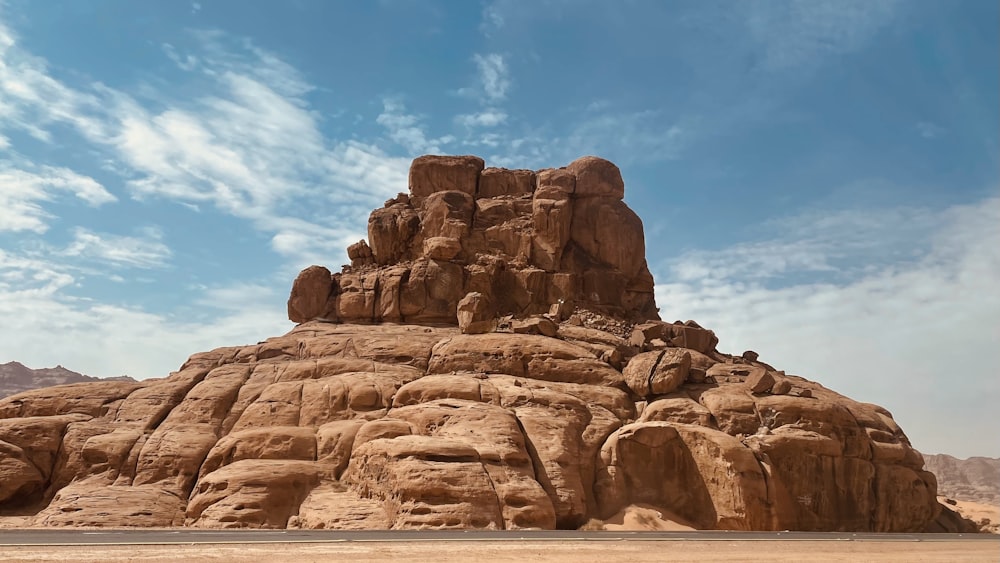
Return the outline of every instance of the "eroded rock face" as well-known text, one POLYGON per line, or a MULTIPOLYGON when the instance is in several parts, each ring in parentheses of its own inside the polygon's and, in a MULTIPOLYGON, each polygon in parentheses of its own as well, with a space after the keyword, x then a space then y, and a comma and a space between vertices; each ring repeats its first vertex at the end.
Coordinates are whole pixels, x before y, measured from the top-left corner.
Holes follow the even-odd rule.
POLYGON ((470 293, 479 293, 497 317, 548 313, 560 301, 617 318, 635 321, 658 320, 651 277, 646 266, 642 221, 623 201, 624 186, 619 169, 612 163, 596 157, 582 157, 565 168, 536 171, 487 168, 479 157, 426 156, 415 159, 410 170, 410 191, 386 202, 384 207, 373 211, 368 221, 368 239, 348 248, 352 263, 341 272, 324 277, 325 268, 316 265, 303 271, 294 283, 288 303, 289 319, 298 323, 318 318, 348 322, 459 323, 455 313, 459 300, 470 293))
POLYGON ((372 214, 369 244, 351 245, 352 267, 334 276, 319 266, 305 270, 294 283, 288 313, 301 323, 285 335, 250 346, 222 348, 193 355, 179 370, 160 380, 69 385, 33 391, 0 400, 0 509, 38 509, 31 523, 50 526, 175 526, 277 528, 575 528, 640 504, 664 510, 701 529, 776 530, 922 531, 939 517, 935 479, 886 409, 850 400, 817 384, 776 370, 748 352, 736 357, 717 351, 717 335, 691 321, 668 323, 653 319, 652 284, 641 254, 641 224, 629 224, 620 172, 609 162, 587 157, 565 168, 535 172, 488 169, 475 157, 425 157, 414 162, 410 196, 400 196, 372 214), (598 221, 618 220, 620 231, 606 237, 575 223, 592 212, 598 221), (638 244, 638 254, 621 251, 638 244))

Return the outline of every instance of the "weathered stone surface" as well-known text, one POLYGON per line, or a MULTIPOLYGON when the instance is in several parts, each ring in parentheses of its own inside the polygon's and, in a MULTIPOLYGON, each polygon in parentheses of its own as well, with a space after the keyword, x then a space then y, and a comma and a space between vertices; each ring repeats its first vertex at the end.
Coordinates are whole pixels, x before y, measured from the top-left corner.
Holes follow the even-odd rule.
POLYGON ((480 334, 490 332, 495 328, 496 322, 491 305, 485 296, 477 292, 470 292, 458 303, 457 314, 459 329, 463 334, 480 334))
POLYGON ((186 514, 189 525, 220 528, 285 528, 290 517, 296 513, 308 494, 320 482, 321 466, 310 461, 272 460, 244 459, 233 463, 208 474, 200 480, 187 506, 186 514))
POLYGON ((369 217, 368 228, 369 244, 376 262, 382 266, 390 265, 411 257, 410 250, 411 241, 420 229, 420 217, 410 204, 409 197, 401 194, 406 199, 402 200, 390 200, 384 208, 374 210, 369 217))
POLYGON ((477 197, 484 198, 491 198, 499 196, 519 196, 532 193, 536 184, 536 175, 534 171, 528 170, 509 170, 501 168, 485 168, 481 173, 477 197))
POLYGON ((347 249, 352 264, 333 276, 324 276, 320 270, 306 269, 297 280, 289 300, 289 319, 299 323, 319 318, 330 321, 369 322, 457 323, 454 312, 460 298, 471 292, 481 293, 493 306, 498 317, 511 315, 518 317, 547 313, 561 301, 569 310, 557 316, 568 317, 576 305, 627 321, 644 321, 658 318, 653 293, 653 281, 646 265, 642 221, 621 201, 624 188, 618 169, 612 163, 588 156, 565 168, 538 171, 485 168, 478 157, 425 156, 414 160, 410 172, 410 194, 401 194, 370 214, 367 241, 359 241, 347 249))
POLYGON ((771 373, 761 368, 759 368, 749 375, 746 380, 746 384, 752 393, 763 393, 770 392, 775 383, 775 379, 771 373))
POLYGON ((155 485, 110 486, 97 481, 82 481, 70 485, 58 491, 48 506, 31 519, 32 525, 39 526, 133 527, 166 527, 183 525, 185 501, 169 490, 155 485))
POLYGON ((576 177, 574 195, 581 197, 603 197, 621 200, 624 196, 624 185, 619 168, 609 161, 595 156, 584 156, 574 161, 567 166, 567 170, 576 177))
POLYGON ((512 329, 514 333, 523 334, 538 334, 550 337, 555 337, 558 332, 558 325, 552 321, 544 317, 532 317, 527 319, 514 321, 512 325, 512 329))
POLYGON ((330 272, 327 268, 320 266, 311 266, 301 272, 294 281, 287 305, 289 319, 297 323, 305 322, 324 315, 327 302, 333 290, 333 283, 330 272))
POLYGON ((418 197, 426 197, 434 193, 444 191, 457 191, 472 195, 476 194, 480 174, 483 170, 485 165, 481 158, 473 156, 433 156, 429 155, 419 157, 413 161, 409 174, 409 185, 412 195, 418 197))
POLYGON ((645 266, 643 228, 641 220, 625 203, 616 199, 595 197, 575 200, 572 209, 571 240, 590 256, 624 275, 629 280, 639 275, 641 267, 645 266))
POLYGON ((622 374, 607 364, 595 358, 582 348, 560 340, 537 335, 515 334, 487 334, 483 335, 464 335, 444 340, 434 348, 428 371, 432 373, 446 373, 458 371, 467 371, 505 374, 548 381, 582 383, 600 385, 616 385, 623 381, 622 374))
POLYGON ((653 351, 640 354, 631 359, 623 371, 626 383, 633 392, 642 397, 665 394, 670 393, 683 383, 687 378, 691 363, 691 356, 685 349, 673 348, 659 351, 653 351))
POLYGON ((914 531, 958 526, 937 504, 935 479, 886 409, 846 398, 819 385, 763 364, 752 352, 735 357, 717 351, 716 334, 692 321, 657 322, 652 280, 643 258, 641 223, 624 207, 620 172, 609 162, 586 157, 565 168, 537 172, 483 170, 483 161, 463 156, 415 160, 411 175, 412 195, 399 195, 371 214, 368 243, 351 246, 351 264, 335 275, 317 265, 298 276, 289 299, 289 315, 299 324, 286 334, 256 343, 196 354, 165 379, 142 382, 99 382, 26 392, 0 401, 0 511, 38 509, 30 523, 47 526, 170 526, 356 529, 377 528, 573 528, 639 507, 666 512, 696 529, 914 531), (473 335, 481 321, 493 332, 473 335))

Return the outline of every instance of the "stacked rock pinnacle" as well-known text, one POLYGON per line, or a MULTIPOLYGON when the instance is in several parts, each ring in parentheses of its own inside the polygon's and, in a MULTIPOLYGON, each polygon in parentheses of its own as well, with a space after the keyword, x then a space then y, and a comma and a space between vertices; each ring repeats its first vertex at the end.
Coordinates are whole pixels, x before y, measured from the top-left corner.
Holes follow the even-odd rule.
POLYGON ((335 275, 318 266, 303 271, 295 282, 288 303, 289 319, 296 323, 317 319, 350 322, 458 323, 457 304, 470 293, 478 293, 477 306, 482 317, 526 316, 548 313, 560 304, 565 308, 579 307, 618 319, 637 321, 658 319, 653 294, 653 280, 645 263, 643 227, 640 218, 623 202, 624 186, 620 171, 612 162, 595 157, 583 157, 563 168, 534 171, 484 168, 484 160, 473 156, 426 156, 415 159, 409 173, 410 194, 401 194, 370 214, 367 239, 348 248, 351 265, 335 275))
POLYGON ((694 322, 659 321, 644 257, 642 223, 622 201, 624 187, 617 166, 589 156, 560 169, 533 171, 488 168, 476 157, 420 157, 412 164, 409 195, 401 195, 370 214, 368 239, 348 248, 352 264, 334 275, 320 265, 307 268, 295 280, 287 308, 296 328, 263 342, 193 354, 177 371, 162 379, 77 384, 30 391, 0 400, 0 520, 12 510, 40 526, 168 526, 356 529, 486 528, 498 529, 595 527, 638 506, 655 507, 676 521, 699 529, 871 531, 885 532, 956 531, 954 518, 936 502, 936 481, 887 409, 847 398, 811 381, 777 370, 749 350, 737 356, 719 352, 716 334, 694 322))

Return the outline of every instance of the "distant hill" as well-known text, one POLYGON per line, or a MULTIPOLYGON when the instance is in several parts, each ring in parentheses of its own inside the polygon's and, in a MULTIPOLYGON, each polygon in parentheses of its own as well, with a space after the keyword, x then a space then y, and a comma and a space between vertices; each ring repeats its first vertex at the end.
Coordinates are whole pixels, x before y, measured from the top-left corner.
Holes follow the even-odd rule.
POLYGON ((937 476, 939 494, 958 500, 970 501, 1000 506, 1000 458, 972 457, 964 460, 943 454, 924 454, 925 468, 937 476))
POLYGON ((81 374, 67 369, 60 365, 52 368, 31 369, 16 361, 0 364, 0 398, 34 389, 59 385, 85 382, 102 381, 134 381, 131 377, 123 376, 104 379, 81 374))

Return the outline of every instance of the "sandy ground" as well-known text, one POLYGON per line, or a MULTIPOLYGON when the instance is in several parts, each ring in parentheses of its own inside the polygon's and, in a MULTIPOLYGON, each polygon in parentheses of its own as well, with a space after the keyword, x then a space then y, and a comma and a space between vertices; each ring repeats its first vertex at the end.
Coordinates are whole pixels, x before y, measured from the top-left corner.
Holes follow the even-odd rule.
POLYGON ((337 561, 426 563, 469 561, 509 562, 540 561, 564 563, 627 561, 632 563, 674 561, 680 562, 735 561, 802 562, 839 561, 864 562, 1000 562, 1000 542, 988 541, 955 542, 795 541, 666 541, 644 542, 604 541, 548 541, 460 542, 381 542, 316 544, 78 547, 0 547, 0 561, 39 562, 94 561, 109 562, 181 561, 186 563, 221 562, 252 563, 290 561, 297 563, 337 561))
POLYGON ((993 533, 1000 533, 1000 507, 982 503, 969 501, 956 500, 954 505, 946 504, 945 497, 938 497, 940 502, 958 512, 964 517, 978 523, 985 519, 989 520, 990 524, 985 530, 993 533))

